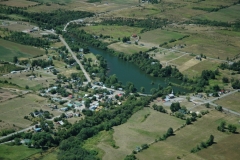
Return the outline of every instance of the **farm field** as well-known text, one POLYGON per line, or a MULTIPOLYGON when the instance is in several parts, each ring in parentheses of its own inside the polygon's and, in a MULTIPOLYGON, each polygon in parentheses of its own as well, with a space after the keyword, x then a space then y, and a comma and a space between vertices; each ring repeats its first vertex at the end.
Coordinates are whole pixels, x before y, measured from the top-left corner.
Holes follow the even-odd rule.
POLYGON ((141 41, 146 42, 157 44, 157 46, 162 43, 170 41, 172 39, 176 39, 176 40, 183 37, 184 35, 184 34, 177 32, 170 31, 159 29, 154 29, 156 30, 149 31, 139 35, 141 36, 141 41))
MULTIPOLYGON (((214 110, 208 114, 199 119, 191 125, 185 127, 176 132, 175 131, 175 136, 170 137, 166 140, 155 143, 148 148, 148 149, 138 153, 136 158, 143 159, 160 159, 164 157, 164 159, 176 159, 178 156, 183 159, 213 159, 222 158, 217 156, 219 152, 220 154, 221 149, 217 150, 215 147, 222 144, 227 140, 225 139, 231 139, 237 136, 225 133, 224 133, 217 130, 217 126, 219 125, 221 121, 225 120, 228 123, 235 124, 239 129, 240 125, 238 123, 238 118, 234 116, 230 115, 226 115, 214 110), (207 149, 202 150, 196 154, 190 153, 190 150, 195 147, 203 141, 207 140, 211 134, 214 136, 214 140, 215 144, 207 149), (215 151, 215 154, 211 155, 211 158, 207 157, 208 150, 212 150, 211 149, 215 151), (205 152, 205 154, 201 154, 201 152, 205 152)), ((229 144, 231 148, 237 147, 239 142, 238 141, 232 142, 234 143, 229 144)), ((239 153, 234 153, 237 154, 239 157, 239 153)))
POLYGON ((128 54, 138 53, 139 51, 143 51, 143 52, 148 50, 148 48, 144 46, 141 46, 133 44, 128 44, 120 42, 116 42, 118 43, 114 43, 108 46, 110 49, 114 49, 115 51, 122 52, 128 54))
POLYGON ((238 112, 240 112, 240 101, 239 96, 240 98, 240 92, 236 92, 238 93, 235 93, 230 96, 225 97, 220 99, 220 100, 215 101, 215 103, 224 107, 231 110, 238 112))
POLYGON ((22 146, 24 145, 18 146, 12 146, 4 145, 0 145, 0 159, 5 160, 21 159, 25 159, 30 156, 41 151, 41 149, 28 148, 27 146, 22 146))
POLYGON ((35 56, 43 55, 44 53, 44 51, 30 46, 23 45, 16 43, 0 39, 0 51, 1 53, 0 58, 1 60, 8 61, 12 62, 14 56, 17 56, 19 59, 24 58, 31 58, 35 56))
POLYGON ((142 28, 133 27, 125 26, 112 26, 102 25, 99 25, 95 26, 90 26, 82 27, 79 29, 84 29, 85 31, 94 35, 98 35, 99 36, 100 34, 104 35, 108 35, 112 37, 114 38, 112 39, 118 39, 120 36, 121 40, 125 35, 125 37, 129 37, 133 35, 134 34, 139 34, 142 29, 142 28))
MULTIPOLYGON (((13 124, 18 127, 23 128, 29 127, 32 122, 28 120, 24 119, 25 118, 23 117, 28 115, 36 109, 39 110, 41 109, 45 111, 46 110, 50 112, 52 112, 50 107, 44 106, 48 103, 47 102, 45 98, 37 96, 38 95, 28 94, 22 97, 14 98, 10 100, 6 101, 0 103, 0 114, 1 120, 2 120, 6 123, 13 125, 13 124)), ((53 112, 54 115, 58 115, 61 113, 55 112, 53 112)))
POLYGON ((149 108, 143 108, 145 109, 139 111, 132 116, 125 124, 115 127, 113 127, 114 131, 113 138, 114 139, 116 143, 115 144, 120 148, 116 149, 112 148, 112 146, 101 144, 99 145, 101 149, 103 149, 105 153, 103 157, 103 159, 123 159, 127 154, 131 154, 132 150, 133 150, 138 146, 140 146, 145 143, 150 143, 152 142, 158 137, 165 133, 170 126, 174 129, 175 129, 181 126, 184 122, 184 121, 159 112, 157 112, 149 108))

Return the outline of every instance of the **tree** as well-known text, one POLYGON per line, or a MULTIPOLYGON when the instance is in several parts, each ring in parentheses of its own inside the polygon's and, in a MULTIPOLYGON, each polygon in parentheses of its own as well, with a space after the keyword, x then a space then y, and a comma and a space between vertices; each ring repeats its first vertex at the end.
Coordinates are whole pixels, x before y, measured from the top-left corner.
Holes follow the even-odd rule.
POLYGON ((180 103, 178 102, 174 103, 172 103, 170 107, 170 109, 173 113, 179 110, 180 108, 181 110, 180 103))
POLYGON ((128 155, 123 159, 126 160, 136 160, 136 156, 134 155, 128 155))
POLYGON ((170 127, 167 131, 167 137, 171 136, 172 134, 173 136, 173 132, 174 133, 172 128, 170 127))
POLYGON ((206 108, 210 108, 210 104, 208 103, 205 104, 206 108))
POLYGON ((18 59, 15 55, 13 58, 13 63, 17 63, 18 61, 18 59))
POLYGON ((211 146, 214 142, 214 137, 215 136, 211 135, 210 136, 206 143, 207 146, 211 146))
POLYGON ((222 80, 223 83, 229 83, 229 79, 227 77, 223 77, 222 80))
POLYGON ((14 141, 15 146, 16 145, 20 145, 21 143, 20 138, 15 138, 14 141))
POLYGON ((186 122, 187 125, 191 124, 191 120, 192 119, 188 118, 187 117, 186 122))
POLYGON ((29 86, 27 85, 26 84, 25 89, 29 89, 29 86))
POLYGON ((188 95, 186 98, 189 103, 190 101, 190 97, 188 95))
POLYGON ((235 125, 229 124, 228 127, 229 132, 234 133, 236 132, 237 128, 235 125))
POLYGON ((223 120, 217 128, 219 131, 224 132, 225 130, 226 122, 224 121, 223 120))
POLYGON ((140 89, 143 94, 145 92, 145 88, 144 87, 140 87, 142 88, 140 89))

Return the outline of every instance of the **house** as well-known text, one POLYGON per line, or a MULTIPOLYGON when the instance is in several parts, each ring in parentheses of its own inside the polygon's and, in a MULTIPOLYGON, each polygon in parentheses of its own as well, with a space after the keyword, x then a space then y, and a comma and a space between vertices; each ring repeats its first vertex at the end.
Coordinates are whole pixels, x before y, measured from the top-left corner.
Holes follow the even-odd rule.
POLYGON ((60 110, 66 112, 64 111, 68 111, 68 108, 66 107, 62 107, 64 108, 60 108, 60 110))
POLYGON ((71 103, 68 103, 67 106, 69 107, 73 107, 75 106, 71 103))
POLYGON ((37 132, 41 132, 42 129, 40 128, 35 128, 34 131, 37 132))
POLYGON ((61 120, 62 121, 58 121, 57 124, 62 125, 64 125, 64 122, 61 120))
POLYGON ((173 93, 173 89, 172 92, 172 93, 168 95, 170 99, 174 98, 175 97, 173 93))
POLYGON ((24 139, 20 142, 23 144, 27 144, 31 143, 31 139, 24 139))
POLYGON ((12 71, 9 73, 13 74, 17 73, 17 71, 12 71))
POLYGON ((137 37, 137 34, 133 34, 132 37, 135 38, 137 37))

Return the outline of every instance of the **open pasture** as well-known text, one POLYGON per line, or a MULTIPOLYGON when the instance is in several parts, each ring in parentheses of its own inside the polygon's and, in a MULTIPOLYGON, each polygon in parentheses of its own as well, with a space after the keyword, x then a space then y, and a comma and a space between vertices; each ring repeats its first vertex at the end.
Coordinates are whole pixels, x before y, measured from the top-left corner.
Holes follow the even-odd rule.
POLYGON ((21 94, 21 93, 16 91, 11 91, 15 89, 10 89, 12 90, 8 89, 0 88, 0 102, 7 101, 5 100, 11 99, 17 96, 19 94, 17 93, 21 94))
POLYGON ((23 145, 19 146, 12 146, 4 145, 0 145, 0 159, 5 160, 22 159, 27 159, 28 157, 41 151, 41 149, 28 148, 28 147, 23 145))
POLYGON ((137 146, 141 146, 142 144, 147 143, 147 144, 152 142, 157 138, 166 132, 169 127, 172 127, 174 130, 182 125, 185 122, 181 120, 163 113, 157 112, 149 108, 144 108, 144 109, 137 112, 127 121, 127 123, 121 125, 116 127, 113 127, 114 131, 113 138, 116 142, 116 146, 119 146, 119 148, 115 149, 110 146, 104 145, 105 146, 100 148, 106 152, 102 159, 123 159, 126 155, 131 154, 132 150, 134 150, 137 146))
POLYGON ((3 5, 15 7, 25 7, 32 6, 37 4, 39 3, 25 0, 8 0, 6 1, 0 1, 0 4, 3 5))
POLYGON ((231 110, 238 112, 240 112, 240 101, 239 96, 240 98, 240 92, 236 92, 238 93, 231 94, 231 95, 220 99, 214 102, 217 104, 231 110))
POLYGON ((19 58, 31 58, 35 56, 42 55, 44 54, 44 51, 34 47, 23 45, 16 43, 0 39, 0 59, 6 61, 10 61, 12 62, 14 56, 17 56, 19 58))
POLYGON ((133 44, 128 44, 120 42, 116 42, 118 43, 114 43, 108 46, 110 49, 114 49, 115 51, 122 52, 128 54, 139 53, 139 51, 143 51, 143 52, 148 50, 148 48, 147 47, 133 44))
POLYGON ((212 12, 201 15, 196 17, 196 18, 203 19, 213 20, 217 21, 226 22, 233 22, 239 19, 240 9, 240 5, 235 5, 233 6, 232 6, 228 8, 222 9, 216 12, 212 12))
POLYGON ((0 103, 0 116, 3 121, 10 124, 11 125, 15 125, 18 127, 25 128, 29 126, 32 122, 28 120, 24 119, 24 115, 25 116, 29 115, 29 113, 34 111, 34 109, 41 109, 42 104, 45 100, 45 99, 35 95, 29 94, 24 96, 22 97, 24 98, 18 97, 20 98, 16 98, 0 103))
POLYGON ((141 38, 141 41, 146 42, 148 42, 153 43, 158 45, 161 44, 165 42, 167 42, 173 39, 177 39, 176 40, 183 37, 185 35, 179 32, 169 31, 160 29, 156 29, 154 30, 145 32, 145 33, 140 34, 141 38))
MULTIPOLYGON (((224 133, 217 130, 217 126, 219 125, 221 121, 225 120, 228 123, 235 124, 239 129, 240 125, 238 123, 238 118, 232 115, 226 115, 215 110, 214 110, 209 113, 196 121, 191 125, 185 127, 176 132, 175 131, 175 136, 169 137, 166 141, 162 141, 152 144, 148 149, 141 152, 137 154, 137 158, 142 159, 160 159, 164 157, 164 159, 175 159, 179 156, 182 159, 213 159, 221 158, 217 155, 222 151, 219 149, 217 149, 218 145, 222 145, 222 143, 226 143, 226 139, 232 139, 237 136, 230 134, 224 133), (208 149, 204 149, 195 154, 190 153, 190 150, 198 145, 203 141, 207 140, 211 134, 214 136, 214 141, 217 144, 214 144, 210 147, 208 149), (206 157, 210 154, 207 154, 209 150, 214 150, 215 154, 211 155, 211 158, 206 157), (205 156, 201 155, 201 152, 205 152, 205 156)), ((238 147, 236 146, 240 143, 236 141, 235 142, 231 141, 234 142, 230 144, 229 148, 238 147)), ((225 150, 228 150, 228 147, 225 146, 225 150)), ((229 157, 225 159, 232 159, 229 157)), ((236 154, 239 156, 239 153, 236 154)))
POLYGON ((44 111, 49 111, 49 112, 54 114, 54 116, 62 114, 60 112, 56 111, 52 111, 47 105, 47 100, 44 98, 37 95, 32 94, 28 94, 21 97, 14 98, 10 100, 6 101, 0 103, 0 114, 1 120, 2 120, 6 123, 10 124, 10 126, 13 126, 14 125, 18 127, 23 128, 29 127, 32 123, 31 121, 24 119, 24 116, 27 116, 36 109, 38 110, 42 109, 44 111))
POLYGON ((219 67, 218 66, 221 62, 217 60, 208 60, 208 59, 200 61, 198 60, 192 60, 194 59, 190 60, 191 61, 196 61, 196 63, 193 62, 190 64, 190 62, 188 63, 189 62, 184 63, 189 65, 187 66, 183 65, 184 69, 179 68, 181 69, 179 70, 183 70, 183 74, 190 76, 188 77, 193 77, 200 76, 203 70, 215 70, 219 67), (194 64, 193 66, 192 63, 194 64), (198 62, 200 63, 197 63, 198 62))
POLYGON ((121 39, 125 36, 125 37, 129 37, 133 35, 134 34, 139 34, 142 29, 142 28, 133 27, 125 26, 119 26, 115 25, 109 26, 102 25, 98 25, 96 26, 90 26, 82 27, 79 29, 84 29, 85 31, 94 35, 98 35, 99 36, 101 34, 106 36, 107 35, 111 36, 114 39, 122 38, 121 39))
POLYGON ((54 75, 50 72, 48 72, 44 70, 37 70, 32 73, 35 73, 36 77, 37 78, 29 78, 29 77, 31 73, 30 71, 23 72, 19 73, 20 72, 13 74, 10 73, 1 77, 0 76, 0 80, 6 80, 10 83, 11 82, 14 84, 16 84, 21 87, 24 88, 27 86, 25 85, 29 86, 29 88, 33 90, 37 90, 43 87, 47 87, 50 85, 48 84, 54 83, 54 79, 56 78, 56 75, 54 75), (41 78, 40 76, 41 74, 41 78))

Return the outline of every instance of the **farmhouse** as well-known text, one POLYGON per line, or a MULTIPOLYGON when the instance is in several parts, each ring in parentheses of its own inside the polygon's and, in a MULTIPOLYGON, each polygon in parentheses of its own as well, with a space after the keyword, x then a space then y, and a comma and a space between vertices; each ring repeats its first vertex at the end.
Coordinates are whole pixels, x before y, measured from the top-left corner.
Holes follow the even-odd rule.
POLYGON ((172 93, 168 95, 170 99, 174 98, 173 90, 172 89, 172 93))
POLYGON ((40 128, 35 128, 34 131, 37 132, 41 132, 42 129, 40 128))
POLYGON ((138 36, 135 34, 133 34, 132 37, 135 38, 138 36))

